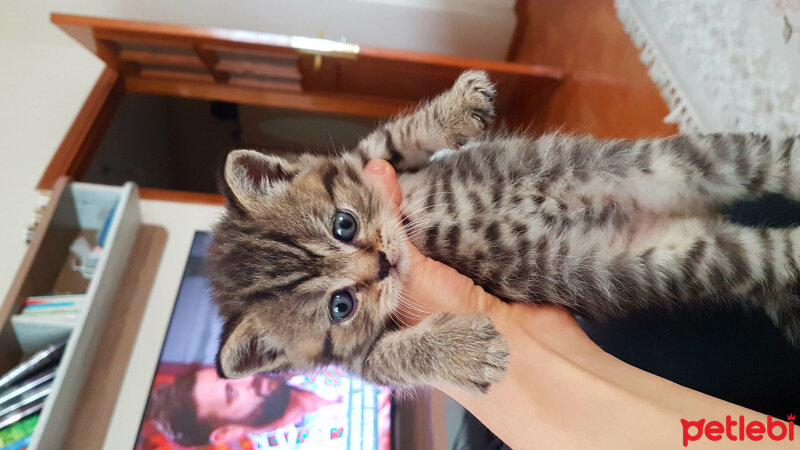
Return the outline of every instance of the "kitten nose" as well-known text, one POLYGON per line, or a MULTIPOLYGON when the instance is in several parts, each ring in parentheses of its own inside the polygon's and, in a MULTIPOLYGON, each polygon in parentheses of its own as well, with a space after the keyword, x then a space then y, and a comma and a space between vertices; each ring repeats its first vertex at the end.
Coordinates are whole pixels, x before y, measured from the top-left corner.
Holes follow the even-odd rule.
POLYGON ((378 251, 378 267, 379 265, 378 279, 381 280, 385 279, 389 274, 391 268, 391 264, 390 264, 386 255, 383 251, 378 251))

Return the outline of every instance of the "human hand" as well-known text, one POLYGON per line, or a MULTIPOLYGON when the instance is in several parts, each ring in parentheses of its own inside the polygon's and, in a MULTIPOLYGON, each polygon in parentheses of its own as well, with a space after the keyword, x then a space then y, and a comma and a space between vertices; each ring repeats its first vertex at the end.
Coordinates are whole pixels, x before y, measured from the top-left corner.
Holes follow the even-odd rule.
MULTIPOLYGON (((572 315, 560 308, 550 305, 527 305, 516 303, 506 303, 486 292, 469 278, 450 267, 421 254, 417 248, 409 243, 410 273, 404 285, 405 291, 410 294, 408 299, 413 303, 402 317, 407 325, 414 325, 427 315, 434 312, 469 313, 479 313, 488 314, 500 331, 509 331, 521 327, 528 333, 547 342, 557 341, 561 347, 565 341, 578 340, 582 346, 590 342, 572 315), (553 340, 555 332, 558 336, 553 340)), ((402 198, 396 175, 391 165, 383 160, 372 160, 364 168, 365 177, 380 191, 385 200, 399 208, 402 198)))
MULTIPOLYGON (((469 313, 482 313, 488 315, 496 327, 508 342, 511 359, 504 380, 492 386, 487 394, 471 394, 451 386, 437 386, 467 408, 496 433, 507 440, 513 433, 500 433, 513 424, 509 417, 523 418, 539 407, 535 401, 535 393, 520 387, 529 385, 539 377, 547 377, 548 369, 541 366, 543 353, 550 359, 559 359, 557 355, 567 355, 571 358, 592 358, 603 352, 590 341, 570 313, 551 305, 526 305, 518 303, 506 303, 486 292, 469 278, 450 267, 423 255, 410 244, 410 275, 404 286, 410 305, 404 305, 405 312, 399 314, 408 325, 413 325, 429 314, 436 312, 469 313), (504 414, 497 414, 500 409, 504 414)), ((364 176, 379 189, 385 200, 399 207, 401 195, 394 169, 384 160, 372 160, 364 169, 364 176)))
MULTIPOLYGON (((580 330, 574 318, 564 310, 550 305, 543 305, 533 308, 522 305, 504 303, 498 298, 487 293, 470 279, 448 266, 425 256, 415 247, 409 243, 410 274, 404 285, 405 290, 410 294, 409 299, 413 302, 406 314, 401 316, 408 325, 415 325, 426 315, 435 312, 470 313, 484 313, 503 322, 510 320, 518 314, 536 314, 539 319, 545 318, 549 321, 556 321, 560 326, 580 330)), ((385 200, 399 208, 402 198, 396 175, 391 165, 383 160, 372 160, 364 167, 364 175, 381 193, 385 200)))
MULTIPOLYGON (((749 420, 766 420, 764 415, 683 387, 624 363, 605 352, 592 342, 569 313, 552 305, 508 304, 489 294, 452 268, 426 257, 411 245, 410 250, 411 264, 410 275, 404 286, 412 302, 409 326, 422 319, 421 315, 442 311, 457 313, 482 313, 488 315, 509 346, 510 362, 503 380, 491 386, 487 394, 472 394, 451 386, 438 386, 441 390, 460 403, 507 444, 516 449, 541 448, 609 449, 632 448, 673 448, 682 444, 681 419, 711 418, 744 416, 749 420)), ((386 201, 400 205, 401 195, 394 169, 384 160, 372 160, 364 168, 364 176, 379 189, 386 201)), ((721 443, 707 440, 692 443, 693 448, 718 448, 721 443)), ((757 446, 758 442, 735 442, 737 449, 757 446)), ((771 444, 789 448, 793 443, 782 441, 771 444)))

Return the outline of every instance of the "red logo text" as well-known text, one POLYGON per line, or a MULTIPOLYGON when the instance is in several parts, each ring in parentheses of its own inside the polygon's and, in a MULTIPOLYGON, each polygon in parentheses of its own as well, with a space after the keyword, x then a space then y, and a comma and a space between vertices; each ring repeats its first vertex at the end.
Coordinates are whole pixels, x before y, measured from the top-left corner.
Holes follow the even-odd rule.
POLYGON ((785 440, 794 441, 794 425, 795 415, 791 414, 787 416, 788 423, 768 416, 766 422, 757 420, 745 421, 744 416, 740 416, 735 421, 731 416, 727 416, 724 422, 714 420, 708 421, 704 419, 692 421, 681 419, 683 431, 683 446, 687 447, 689 442, 696 441, 704 437, 711 441, 718 441, 722 439, 727 439, 733 441, 743 441, 747 440, 756 441, 767 439, 774 441, 780 441, 785 440))

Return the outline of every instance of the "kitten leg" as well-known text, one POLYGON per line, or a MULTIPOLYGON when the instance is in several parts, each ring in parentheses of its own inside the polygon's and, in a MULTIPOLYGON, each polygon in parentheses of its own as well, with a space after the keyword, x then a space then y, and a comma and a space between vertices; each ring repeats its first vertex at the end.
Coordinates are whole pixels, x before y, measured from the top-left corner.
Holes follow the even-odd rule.
POLYGON ((426 385, 455 385, 473 392, 486 392, 490 386, 503 378, 509 359, 507 344, 486 315, 456 315, 445 313, 436 313, 413 327, 386 333, 378 339, 368 351, 359 374, 370 382, 404 388, 410 388, 426 385))
POLYGON ((452 88, 419 107, 412 114, 391 120, 371 133, 358 144, 355 154, 360 157, 363 163, 371 159, 385 159, 398 169, 416 169, 426 164, 431 154, 438 150, 446 148, 455 149, 466 143, 469 139, 481 136, 491 123, 495 115, 494 100, 496 93, 495 87, 485 72, 472 70, 462 73, 452 88))
POLYGON ((719 220, 689 218, 657 223, 638 230, 621 253, 612 256, 602 249, 582 254, 571 254, 569 246, 538 258, 549 267, 559 267, 561 272, 555 274, 546 299, 594 317, 615 315, 652 306, 662 307, 674 304, 702 304, 706 302, 733 301, 744 305, 761 307, 795 344, 800 344, 800 298, 796 295, 785 295, 800 281, 800 227, 783 229, 744 227, 719 220))
POLYGON ((743 199, 755 198, 766 193, 779 193, 794 199, 800 199, 800 136, 776 138, 761 135, 717 133, 649 140, 621 140, 599 141, 593 139, 558 135, 542 136, 522 152, 537 156, 542 163, 541 172, 548 174, 551 191, 570 188, 578 195, 609 195, 634 199, 644 208, 653 211, 684 213, 706 210, 710 207, 743 199))
POLYGON ((788 341, 795 346, 800 347, 800 293, 796 288, 789 291, 762 296, 760 299, 767 314, 778 327, 782 329, 788 341))

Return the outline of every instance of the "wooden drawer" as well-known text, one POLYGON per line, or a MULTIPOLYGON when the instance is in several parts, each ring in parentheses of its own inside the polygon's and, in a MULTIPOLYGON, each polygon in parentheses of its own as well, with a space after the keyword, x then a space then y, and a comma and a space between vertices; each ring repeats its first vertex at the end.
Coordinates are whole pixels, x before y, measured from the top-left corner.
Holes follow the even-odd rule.
POLYGON ((71 182, 66 178, 60 178, 54 186, 50 200, 34 233, 33 239, 0 310, 0 373, 10 369, 30 353, 64 336, 69 337, 49 395, 42 410, 30 447, 45 449, 59 448, 63 440, 87 371, 105 324, 112 297, 126 263, 128 255, 140 225, 139 197, 136 185, 132 183, 117 187, 71 182), (21 310, 26 297, 61 291, 66 289, 78 289, 85 292, 85 305, 71 329, 63 324, 11 319, 21 310), (78 235, 95 235, 103 229, 113 210, 113 215, 107 227, 104 245, 90 280, 76 280, 71 268, 70 245, 78 235))
POLYGON ((379 122, 447 89, 462 71, 474 68, 486 70, 498 84, 497 121, 511 126, 536 130, 536 114, 545 106, 564 77, 560 70, 548 67, 361 46, 349 43, 260 32, 204 28, 60 14, 52 14, 51 21, 106 63, 104 70, 38 184, 40 190, 50 190, 58 176, 67 175, 77 180, 113 184, 121 180, 138 181, 142 198, 220 204, 223 198, 215 193, 214 175, 222 155, 233 148, 268 148, 272 152, 286 135, 258 134, 267 118, 298 119, 291 128, 282 122, 274 126, 284 133, 290 128, 313 143, 289 140, 290 151, 328 151, 352 144, 350 140, 336 139, 326 131, 333 122, 344 122, 341 133, 357 140, 356 124, 371 129, 379 122), (235 126, 210 133, 207 124, 186 123, 191 115, 171 110, 180 102, 203 103, 209 123, 211 107, 242 108, 225 118, 235 122, 235 126), (169 104, 155 112, 140 112, 132 119, 122 114, 136 109, 128 106, 134 101, 169 104), (189 140, 177 145, 173 134, 154 143, 155 136, 182 128, 189 129, 189 140), (109 136, 122 127, 129 134, 109 144, 109 136), (307 133, 310 122, 318 124, 319 134, 307 133), (119 179, 104 178, 98 174, 116 174, 119 179), (168 121, 163 118, 163 110, 169 110, 168 121), (225 141, 219 136, 239 136, 225 141), (257 134, 262 140, 247 139, 257 134))

